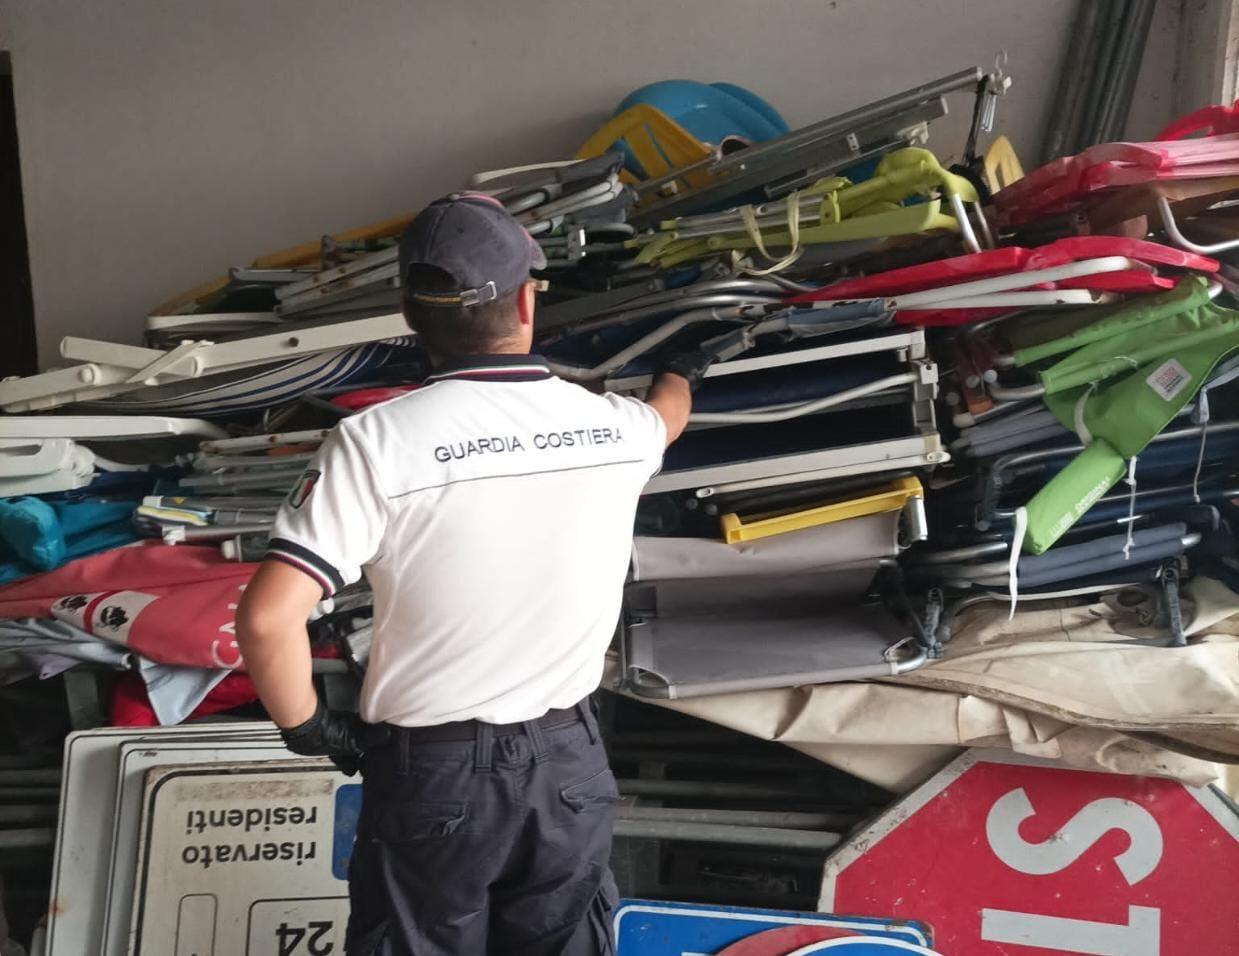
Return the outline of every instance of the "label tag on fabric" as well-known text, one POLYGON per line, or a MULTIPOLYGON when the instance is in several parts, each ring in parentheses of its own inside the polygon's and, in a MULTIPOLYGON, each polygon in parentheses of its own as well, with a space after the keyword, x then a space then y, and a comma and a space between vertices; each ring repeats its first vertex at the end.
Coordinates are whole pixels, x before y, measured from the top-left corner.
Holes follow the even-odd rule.
POLYGON ((1171 401, 1180 394, 1193 376, 1176 359, 1168 359, 1151 374, 1146 380, 1146 384, 1164 401, 1171 401))

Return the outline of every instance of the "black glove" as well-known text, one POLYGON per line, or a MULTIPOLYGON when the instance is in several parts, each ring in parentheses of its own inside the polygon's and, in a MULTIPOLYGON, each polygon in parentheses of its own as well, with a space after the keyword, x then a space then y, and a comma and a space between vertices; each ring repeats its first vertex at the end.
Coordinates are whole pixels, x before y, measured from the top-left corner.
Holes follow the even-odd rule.
POLYGON ((363 723, 356 714, 328 710, 320 699, 313 715, 306 721, 292 728, 281 728, 281 735, 287 749, 297 754, 307 756, 328 756, 344 774, 351 776, 357 772, 363 751, 362 740, 363 723))
POLYGON ((700 349, 675 354, 661 361, 656 368, 655 375, 670 374, 678 375, 688 381, 690 390, 695 391, 703 379, 707 370, 716 361, 717 355, 700 349))

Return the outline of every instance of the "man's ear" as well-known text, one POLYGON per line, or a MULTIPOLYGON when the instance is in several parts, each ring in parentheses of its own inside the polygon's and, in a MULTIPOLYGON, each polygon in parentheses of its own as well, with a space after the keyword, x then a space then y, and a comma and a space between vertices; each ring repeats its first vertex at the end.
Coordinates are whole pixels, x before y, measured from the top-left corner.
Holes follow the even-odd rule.
POLYGON ((522 286, 517 298, 517 307, 520 323, 524 326, 532 325, 535 303, 535 287, 533 282, 526 282, 522 286))

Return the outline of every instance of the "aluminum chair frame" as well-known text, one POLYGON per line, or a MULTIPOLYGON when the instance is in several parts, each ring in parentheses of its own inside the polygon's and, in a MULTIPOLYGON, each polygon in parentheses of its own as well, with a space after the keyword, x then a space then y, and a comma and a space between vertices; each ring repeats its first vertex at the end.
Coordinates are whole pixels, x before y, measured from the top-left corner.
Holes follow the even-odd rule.
MULTIPOLYGON (((718 204, 730 198, 814 166, 819 173, 832 166, 836 169, 847 167, 864 148, 875 141, 896 139, 900 131, 917 126, 946 113, 945 95, 962 90, 977 90, 987 74, 979 67, 974 67, 904 91, 722 157, 702 167, 718 179, 713 183, 652 204, 636 213, 633 220, 644 225, 668 218, 678 211, 718 204)), ((984 95, 992 95, 991 90, 1002 87, 986 83, 984 95)))
POLYGON ((276 363, 288 359, 375 342, 407 340, 410 336, 408 325, 400 312, 368 318, 313 326, 291 327, 284 331, 218 343, 202 340, 185 342, 167 351, 69 336, 61 342, 61 357, 87 363, 0 383, 0 407, 12 412, 49 408, 68 403, 104 399, 151 386, 276 363))

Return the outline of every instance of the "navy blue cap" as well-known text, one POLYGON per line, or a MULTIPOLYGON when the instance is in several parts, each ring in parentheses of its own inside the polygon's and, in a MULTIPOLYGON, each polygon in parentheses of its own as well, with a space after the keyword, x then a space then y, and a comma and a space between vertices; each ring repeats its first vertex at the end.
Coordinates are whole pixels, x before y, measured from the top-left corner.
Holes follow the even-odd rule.
POLYGON ((496 299, 513 291, 529 279, 531 270, 546 268, 546 260, 541 248, 524 228, 492 197, 479 193, 459 193, 437 200, 416 216, 400 237, 398 255, 401 280, 410 298, 422 305, 453 307, 481 304, 496 299), (412 265, 430 265, 445 272, 455 279, 456 291, 418 290, 409 284, 409 270, 412 265))

